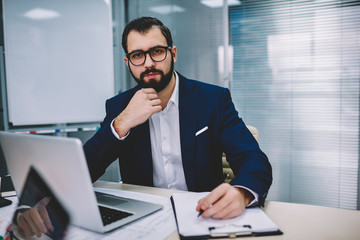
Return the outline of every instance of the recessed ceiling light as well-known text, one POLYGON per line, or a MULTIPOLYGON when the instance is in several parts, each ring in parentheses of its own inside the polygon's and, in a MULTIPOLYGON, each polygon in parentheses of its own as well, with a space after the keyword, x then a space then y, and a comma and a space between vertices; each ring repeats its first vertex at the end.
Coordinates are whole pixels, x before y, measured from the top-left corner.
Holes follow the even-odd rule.
MULTIPOLYGON (((223 0, 201 0, 201 2, 202 4, 208 6, 206 7, 215 8, 222 7, 223 5, 223 0)), ((234 6, 241 5, 241 1, 237 0, 227 0, 228 7, 229 6, 234 6)))
POLYGON ((158 5, 160 6, 155 6, 150 8, 150 11, 160 14, 164 14, 163 15, 167 14, 183 12, 185 11, 185 9, 179 6, 175 5, 158 5))
POLYGON ((39 8, 35 8, 25 13, 24 16, 28 18, 36 20, 49 19, 56 18, 60 16, 60 15, 58 12, 51 10, 39 8))

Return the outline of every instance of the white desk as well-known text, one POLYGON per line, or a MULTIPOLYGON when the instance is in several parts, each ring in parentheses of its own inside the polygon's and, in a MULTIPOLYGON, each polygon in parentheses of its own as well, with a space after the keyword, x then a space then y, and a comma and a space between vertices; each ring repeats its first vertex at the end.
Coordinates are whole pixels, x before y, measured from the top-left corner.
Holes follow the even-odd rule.
MULTIPOLYGON (((279 227, 284 234, 282 235, 260 237, 259 239, 268 240, 278 239, 303 240, 315 239, 316 240, 337 240, 342 239, 351 240, 360 239, 360 211, 348 210, 308 205, 270 201, 266 201, 264 210, 267 214, 279 227)), ((166 197, 170 197, 172 193, 181 191, 133 185, 99 181, 94 184, 94 187, 116 189, 151 194, 166 197)), ((175 231, 167 237, 166 240, 180 240, 177 231, 175 231)), ((250 239, 254 240, 259 238, 256 237, 240 237, 244 240, 250 239)))
MULTIPOLYGON (((313 239, 318 240, 337 240, 342 239, 351 240, 353 239, 360 240, 360 211, 339 209, 333 208, 300 204, 289 203, 270 201, 266 201, 264 210, 271 219, 277 224, 284 234, 283 235, 260 237, 261 239, 268 240, 278 239, 305 240, 313 239)), ((139 192, 169 197, 177 190, 162 189, 156 188, 106 182, 96 182, 93 186, 101 187, 139 192)), ((167 237, 167 240, 178 240, 179 238, 177 232, 173 232, 170 236, 167 237)), ((255 237, 241 237, 240 239, 255 239, 255 237)))

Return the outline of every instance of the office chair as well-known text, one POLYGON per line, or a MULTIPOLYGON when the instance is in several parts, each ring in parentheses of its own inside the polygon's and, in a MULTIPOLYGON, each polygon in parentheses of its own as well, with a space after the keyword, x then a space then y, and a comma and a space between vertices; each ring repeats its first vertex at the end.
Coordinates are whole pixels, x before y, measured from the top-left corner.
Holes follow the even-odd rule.
MULTIPOLYGON (((223 171, 224 177, 224 182, 228 183, 234 178, 234 174, 231 168, 230 167, 229 163, 226 161, 226 157, 225 153, 223 153, 222 160, 223 171)), ((259 133, 256 127, 251 126, 247 126, 247 127, 253 135, 255 139, 259 142, 259 133)))

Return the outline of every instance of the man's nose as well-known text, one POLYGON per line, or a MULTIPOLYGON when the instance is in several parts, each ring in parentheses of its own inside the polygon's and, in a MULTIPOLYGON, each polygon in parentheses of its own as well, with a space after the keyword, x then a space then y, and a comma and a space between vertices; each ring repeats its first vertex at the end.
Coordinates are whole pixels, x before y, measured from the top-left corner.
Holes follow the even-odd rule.
POLYGON ((145 58, 144 67, 149 68, 149 67, 153 67, 155 64, 155 63, 150 56, 150 53, 146 53, 145 58))

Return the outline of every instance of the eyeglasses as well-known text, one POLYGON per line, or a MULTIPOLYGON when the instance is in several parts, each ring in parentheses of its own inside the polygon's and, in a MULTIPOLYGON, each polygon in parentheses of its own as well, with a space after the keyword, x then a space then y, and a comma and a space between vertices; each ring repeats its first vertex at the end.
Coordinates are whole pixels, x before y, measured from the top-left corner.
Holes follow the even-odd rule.
POLYGON ((137 50, 127 54, 126 56, 133 65, 138 66, 142 65, 145 63, 146 59, 146 55, 149 53, 150 58, 155 62, 160 62, 165 60, 167 56, 167 50, 173 48, 170 46, 157 46, 152 48, 151 48, 147 51, 137 50))

